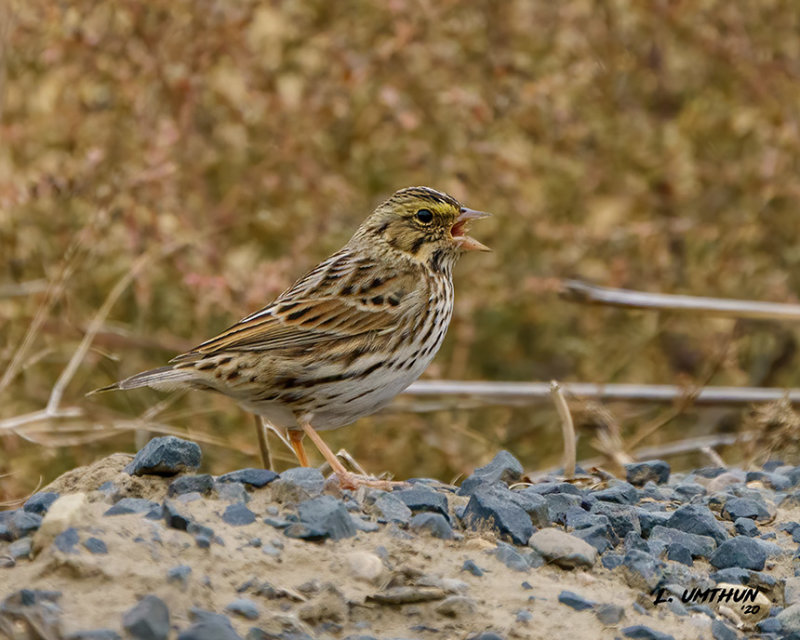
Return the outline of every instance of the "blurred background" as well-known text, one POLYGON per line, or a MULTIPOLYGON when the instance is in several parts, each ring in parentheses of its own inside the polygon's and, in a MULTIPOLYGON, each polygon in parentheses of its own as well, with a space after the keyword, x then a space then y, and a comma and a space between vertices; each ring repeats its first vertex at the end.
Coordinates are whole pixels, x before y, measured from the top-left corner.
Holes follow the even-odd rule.
MULTIPOLYGON (((799 197, 800 186, 800 4, 783 2, 571 0, 561 2, 392 0, 385 2, 166 0, 12 0, 0 6, 0 479, 0 500, 19 498, 60 473, 115 451, 133 451, 149 434, 180 433, 204 443, 205 469, 215 473, 259 463, 251 418, 226 398, 196 392, 173 398, 150 390, 84 397, 92 389, 162 363, 259 308, 344 242, 376 204, 400 187, 422 184, 450 192, 469 206, 496 214, 473 230, 495 253, 465 256, 456 270, 456 312, 445 345, 424 377, 465 380, 560 381, 800 386, 796 329, 793 325, 589 307, 567 302, 556 294, 561 277, 648 291, 794 302, 800 289, 799 197), (72 359, 87 331, 96 331, 87 351, 72 359)), ((423 413, 391 410, 325 436, 333 448, 344 447, 370 471, 453 480, 507 447, 532 471, 560 464, 560 420, 552 405, 470 408, 446 399, 442 410, 423 413)), ((793 414, 778 407, 696 409, 690 406, 605 405, 574 401, 581 459, 610 446, 624 452, 645 424, 651 431, 642 445, 792 422, 793 414)), ((699 453, 668 458, 675 469, 709 463, 699 453)), ((749 456, 747 445, 719 449, 726 462, 749 456)), ((398 399, 398 407, 414 408, 414 398, 398 399)))

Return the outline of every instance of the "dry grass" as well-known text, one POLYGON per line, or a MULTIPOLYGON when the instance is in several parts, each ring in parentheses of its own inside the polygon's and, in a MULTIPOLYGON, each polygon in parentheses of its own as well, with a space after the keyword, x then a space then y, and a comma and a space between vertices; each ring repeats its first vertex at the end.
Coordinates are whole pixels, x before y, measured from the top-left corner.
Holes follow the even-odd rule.
MULTIPOLYGON (((609 286, 653 291, 796 302, 800 283, 797 217, 800 163, 799 5, 786 2, 525 2, 254 2, 95 0, 10 0, 12 19, 0 13, 0 61, 6 57, 0 115, 0 421, 45 410, 60 377, 58 409, 74 409, 76 415, 33 422, 0 432, 0 501, 32 490, 40 480, 113 450, 134 449, 136 429, 185 432, 204 442, 209 469, 217 471, 257 461, 250 419, 223 398, 191 393, 170 402, 150 391, 83 399, 84 392, 164 361, 259 307, 344 241, 375 202, 401 186, 426 184, 450 191, 471 206, 496 213, 477 233, 496 253, 466 259, 457 272, 458 307, 448 339, 429 376, 469 379, 800 385, 796 329, 767 322, 740 322, 574 306, 557 299, 552 278, 577 277, 609 286), (132 276, 104 319, 92 324, 116 283, 132 276), (87 331, 96 332, 85 355, 78 351, 87 331)), ((561 459, 560 424, 554 411, 501 408, 376 417, 330 436, 331 445, 347 447, 369 470, 448 477, 467 471, 505 445, 533 469, 561 459)), ((688 413, 667 423, 648 443, 739 428, 738 413, 688 413)), ((665 420, 662 410, 612 407, 624 431, 665 420)), ((589 454, 588 438, 582 438, 579 455, 589 454)))

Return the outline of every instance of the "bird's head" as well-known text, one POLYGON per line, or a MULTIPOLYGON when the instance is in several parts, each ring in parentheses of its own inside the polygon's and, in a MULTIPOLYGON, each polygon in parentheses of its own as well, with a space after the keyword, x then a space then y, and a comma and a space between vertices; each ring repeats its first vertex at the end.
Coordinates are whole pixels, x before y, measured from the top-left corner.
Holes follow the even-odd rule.
POLYGON ((356 236, 384 247, 403 252, 415 260, 437 266, 447 263, 452 264, 461 253, 468 251, 490 251, 490 249, 466 233, 471 220, 483 218, 490 214, 466 208, 451 196, 427 187, 409 187, 396 192, 376 209, 362 225, 356 236))

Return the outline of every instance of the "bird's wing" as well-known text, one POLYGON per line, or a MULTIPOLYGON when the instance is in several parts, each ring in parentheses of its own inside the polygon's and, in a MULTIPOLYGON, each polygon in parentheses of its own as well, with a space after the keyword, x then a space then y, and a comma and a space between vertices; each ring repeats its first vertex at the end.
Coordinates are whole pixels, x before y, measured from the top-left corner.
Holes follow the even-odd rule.
POLYGON ((372 269, 367 278, 363 272, 357 279, 347 277, 349 269, 338 273, 333 262, 334 278, 326 278, 326 270, 316 269, 300 280, 274 302, 188 352, 173 359, 174 363, 188 362, 226 351, 262 351, 304 348, 324 348, 338 341, 370 333, 374 335, 393 332, 397 329, 403 317, 420 297, 412 275, 383 272, 380 276, 372 269))

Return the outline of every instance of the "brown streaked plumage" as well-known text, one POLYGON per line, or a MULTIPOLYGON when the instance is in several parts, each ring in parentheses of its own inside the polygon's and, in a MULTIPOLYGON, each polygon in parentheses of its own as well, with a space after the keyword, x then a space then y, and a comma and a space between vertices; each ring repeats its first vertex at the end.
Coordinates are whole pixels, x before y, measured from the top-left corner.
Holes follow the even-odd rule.
POLYGON ((344 247, 309 272, 266 307, 250 315, 217 336, 174 358, 168 366, 140 373, 101 390, 128 389, 146 386, 164 390, 187 387, 214 390, 229 396, 264 420, 296 453, 302 465, 308 462, 301 441, 304 434, 311 438, 345 485, 355 485, 365 480, 347 473, 315 431, 341 427, 381 408, 421 374, 440 347, 451 318, 453 306, 452 267, 464 251, 489 250, 465 233, 469 221, 489 215, 465 208, 451 196, 426 187, 411 187, 396 192, 367 218, 344 247))

